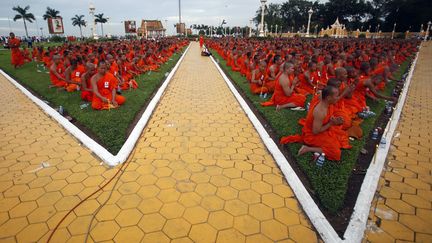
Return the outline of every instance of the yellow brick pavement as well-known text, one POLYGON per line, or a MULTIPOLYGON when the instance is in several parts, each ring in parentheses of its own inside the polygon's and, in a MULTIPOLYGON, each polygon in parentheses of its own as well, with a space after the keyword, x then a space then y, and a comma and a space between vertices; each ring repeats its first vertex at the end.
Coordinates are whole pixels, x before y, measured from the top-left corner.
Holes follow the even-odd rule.
POLYGON ((432 111, 431 107, 432 101, 432 43, 423 44, 419 57, 408 94, 406 102, 402 112, 400 121, 395 133, 401 135, 393 140, 391 150, 388 156, 388 163, 380 178, 379 188, 371 210, 365 242, 432 242, 432 192, 431 188, 432 180, 432 111))
MULTIPOLYGON (((121 178, 110 199, 96 216, 89 239, 96 242, 215 242, 317 242, 317 236, 273 159, 269 154, 252 125, 238 104, 209 58, 201 57, 198 44, 194 42, 138 142, 128 168, 121 178)), ((74 205, 93 191, 116 172, 99 165, 99 161, 53 121, 44 114, 5 79, 0 76, 0 103, 2 107, 0 114, 0 242, 15 242, 46 241, 50 232, 63 215, 74 205), (43 161, 47 161, 51 166, 32 173, 43 161)), ((54 236, 53 242, 83 242, 92 215, 109 194, 110 185, 105 191, 88 201, 72 213, 54 236)))

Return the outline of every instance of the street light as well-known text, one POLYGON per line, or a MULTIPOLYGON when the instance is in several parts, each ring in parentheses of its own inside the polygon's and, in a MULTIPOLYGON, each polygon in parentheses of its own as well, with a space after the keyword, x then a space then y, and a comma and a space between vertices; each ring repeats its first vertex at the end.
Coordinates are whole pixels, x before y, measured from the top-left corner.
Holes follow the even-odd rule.
POLYGON ((312 13, 313 15, 313 12, 312 7, 308 12, 308 20, 307 31, 306 36, 309 37, 310 24, 312 13))
POLYGON ((378 24, 376 29, 375 38, 378 38, 379 36, 379 32, 380 24, 378 24))
POLYGON ((396 25, 396 23, 394 23, 393 31, 392 32, 391 39, 395 38, 394 37, 396 25))
POLYGON ((265 5, 267 0, 260 0, 261 4, 261 23, 259 36, 262 37, 263 37, 265 33, 264 32, 264 21, 265 9, 265 5))
POLYGON ((249 38, 252 37, 252 29, 253 21, 251 18, 250 23, 249 34, 249 38))
POLYGON ((424 41, 426 41, 428 37, 432 22, 430 20, 427 24, 427 27, 424 39, 424 41))
POLYGON ((145 38, 147 39, 148 38, 147 25, 147 21, 144 22, 145 32, 145 38))
POLYGON ((275 32, 277 36, 278 33, 278 25, 276 23, 275 28, 275 32))

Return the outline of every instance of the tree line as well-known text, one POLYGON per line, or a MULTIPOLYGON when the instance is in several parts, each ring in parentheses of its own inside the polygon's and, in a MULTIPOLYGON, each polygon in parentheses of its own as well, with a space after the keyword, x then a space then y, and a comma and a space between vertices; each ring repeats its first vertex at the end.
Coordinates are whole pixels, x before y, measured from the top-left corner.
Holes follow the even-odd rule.
MULTIPOLYGON (((34 14, 29 12, 30 6, 23 7, 17 6, 12 8, 16 13, 16 14, 12 20, 16 21, 22 18, 24 26, 26 35, 27 38, 29 36, 27 29, 27 22, 34 23, 32 22, 36 20, 34 14)), ((71 18, 73 26, 78 26, 80 30, 81 37, 83 37, 82 32, 82 27, 86 27, 87 23, 84 18, 84 15, 80 15, 76 14, 75 16, 71 18)), ((62 18, 59 11, 53 8, 47 7, 45 14, 43 15, 43 19, 46 20, 50 18, 62 18)), ((108 18, 104 17, 103 13, 99 14, 95 14, 95 23, 101 23, 102 37, 103 35, 103 24, 108 22, 108 18)))
MULTIPOLYGON (((265 22, 270 30, 271 26, 279 25, 279 31, 288 32, 304 31, 306 29, 308 20, 308 12, 311 8, 313 12, 311 19, 311 32, 331 26, 337 18, 349 30, 360 30, 365 31, 368 29, 372 31, 382 30, 384 32, 391 32, 395 26, 396 31, 403 32, 407 30, 418 32, 422 24, 424 30, 426 27, 426 23, 432 19, 432 5, 431 0, 331 0, 321 3, 317 1, 297 0, 289 0, 281 4, 271 3, 266 6, 265 11, 265 22)), ((261 6, 256 12, 254 19, 255 24, 258 25, 261 20, 261 6)))

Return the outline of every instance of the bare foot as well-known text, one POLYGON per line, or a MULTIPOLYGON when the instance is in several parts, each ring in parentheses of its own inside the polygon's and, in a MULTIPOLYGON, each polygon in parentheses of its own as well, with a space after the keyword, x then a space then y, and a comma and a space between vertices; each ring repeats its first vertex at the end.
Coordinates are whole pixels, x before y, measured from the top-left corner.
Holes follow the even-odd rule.
POLYGON ((276 105, 276 110, 278 113, 281 109, 282 108, 278 105, 276 105))
POLYGON ((307 152, 307 146, 303 145, 299 150, 297 155, 299 156, 302 155, 307 152))

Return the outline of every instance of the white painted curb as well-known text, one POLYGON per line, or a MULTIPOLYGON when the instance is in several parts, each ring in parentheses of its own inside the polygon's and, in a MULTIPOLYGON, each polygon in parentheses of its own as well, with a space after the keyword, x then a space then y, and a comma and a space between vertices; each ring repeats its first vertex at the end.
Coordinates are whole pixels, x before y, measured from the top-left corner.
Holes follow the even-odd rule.
POLYGON ((246 102, 211 55, 212 60, 233 94, 247 115, 275 160, 295 194, 302 207, 317 231, 325 242, 361 242, 366 225, 372 200, 375 193, 384 163, 391 143, 391 139, 400 117, 412 76, 419 52, 418 52, 407 77, 407 80, 404 85, 403 91, 392 117, 385 130, 387 144, 385 148, 379 148, 377 151, 373 161, 369 167, 358 197, 347 229, 344 235, 344 239, 341 239, 316 204, 284 156, 246 102))
POLYGON ((23 93, 28 97, 48 115, 54 119, 85 146, 100 158, 108 165, 112 167, 125 162, 132 151, 143 130, 160 100, 173 76, 177 70, 179 66, 189 49, 190 45, 189 45, 173 68, 164 82, 160 87, 155 95, 148 105, 146 109, 117 155, 113 155, 107 150, 87 135, 61 115, 58 112, 34 95, 24 87, 2 70, 0 68, 0 73, 4 76, 23 93))

